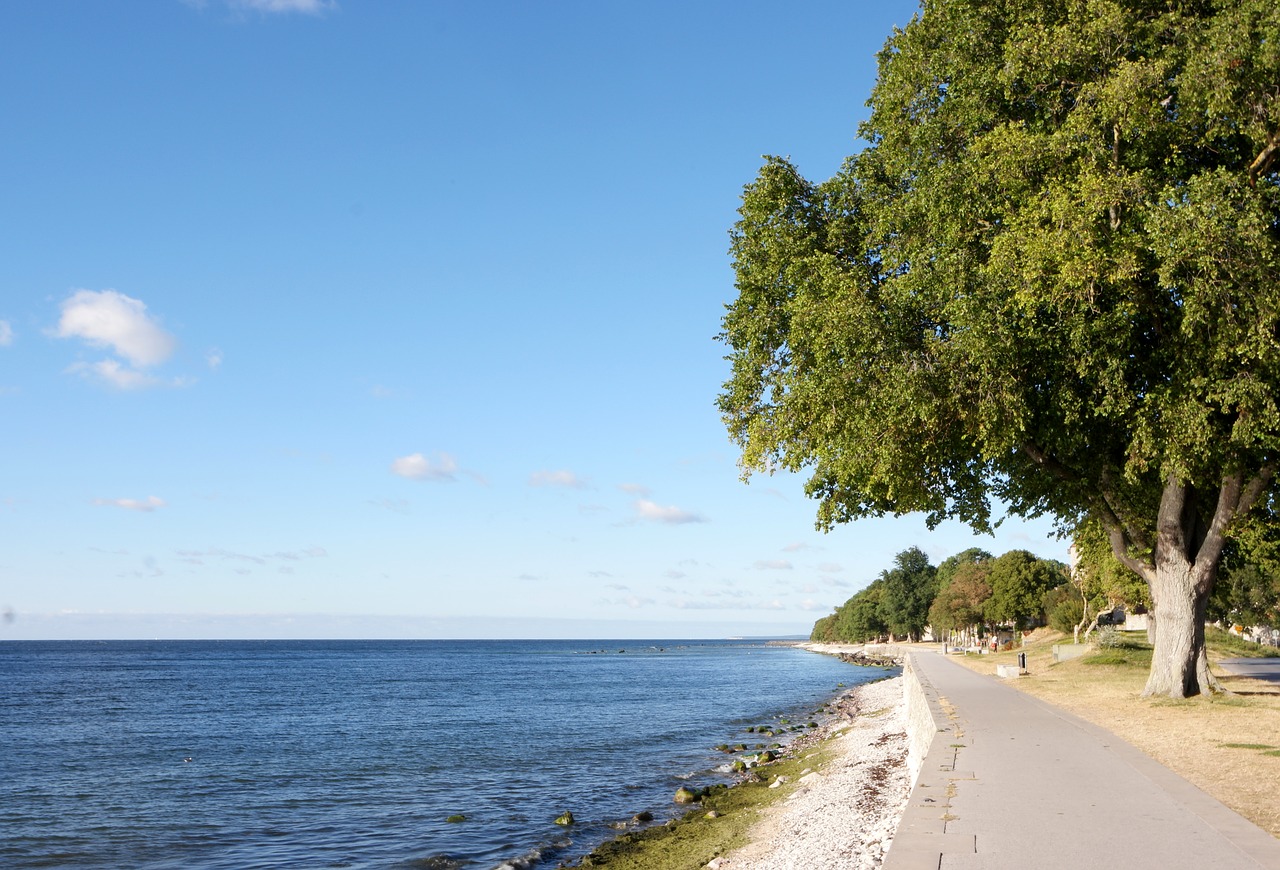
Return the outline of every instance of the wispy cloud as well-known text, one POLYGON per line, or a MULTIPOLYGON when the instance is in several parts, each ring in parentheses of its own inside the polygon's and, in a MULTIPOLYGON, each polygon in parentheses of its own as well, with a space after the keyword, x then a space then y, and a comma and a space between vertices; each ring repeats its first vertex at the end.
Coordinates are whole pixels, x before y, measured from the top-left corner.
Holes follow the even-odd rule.
POLYGON ((541 470, 531 474, 529 478, 529 485, 537 487, 559 487, 575 489, 587 489, 590 483, 585 479, 568 470, 557 470, 553 471, 541 470))
POLYGON ((210 370, 215 371, 221 367, 224 358, 222 351, 215 347, 210 349, 206 352, 205 359, 207 365, 210 370))
POLYGON ((205 564, 206 560, 215 559, 223 561, 247 562, 263 566, 271 560, 280 560, 288 562, 296 562, 304 559, 325 558, 329 555, 324 547, 314 546, 300 550, 279 551, 260 555, 241 553, 216 547, 205 550, 179 550, 174 553, 182 561, 199 565, 205 564))
POLYGON ((605 606, 624 607, 635 610, 654 605, 657 602, 652 598, 632 594, 612 599, 603 599, 599 602, 605 606))
POLYGON ((395 459, 390 466, 392 473, 407 479, 433 481, 452 481, 456 479, 457 464, 455 459, 448 454, 440 453, 434 461, 429 459, 420 452, 395 459))
POLYGON ((823 573, 841 573, 844 569, 841 564, 837 563, 826 562, 818 565, 817 570, 823 573))
POLYGON ((336 9, 338 5, 335 0, 227 0, 229 6, 234 9, 247 10, 267 14, 287 14, 291 13, 317 15, 336 9))
POLYGON ((80 374, 91 379, 96 379, 116 389, 125 390, 139 389, 159 385, 163 381, 150 375, 123 365, 118 360, 108 359, 93 363, 74 363, 65 370, 69 373, 80 374))
POLYGON ((754 563, 754 567, 759 570, 792 570, 794 566, 789 560, 759 560, 754 563))
POLYGON ((787 610, 786 605, 778 599, 750 602, 729 598, 708 599, 679 599, 671 603, 673 607, 685 610, 763 610, 770 611, 787 610))
POLYGON ((378 500, 368 500, 368 504, 393 512, 406 515, 410 513, 410 505, 408 501, 404 499, 398 499, 387 498, 378 500))
POLYGON ((139 512, 151 512, 166 506, 166 502, 161 498, 154 496, 150 496, 142 500, 127 498, 105 499, 93 499, 92 504, 96 506, 109 506, 139 512))
POLYGON ((642 520, 676 525, 707 522, 706 518, 696 513, 673 506, 661 506, 647 499, 639 499, 634 502, 634 507, 638 518, 642 520))
POLYGON ((11 345, 14 337, 14 333, 9 322, 5 320, 0 320, 0 346, 7 346, 11 345))
POLYGON ((648 498, 651 494, 650 489, 644 485, 632 483, 624 483, 618 485, 618 489, 629 494, 642 498, 648 498))

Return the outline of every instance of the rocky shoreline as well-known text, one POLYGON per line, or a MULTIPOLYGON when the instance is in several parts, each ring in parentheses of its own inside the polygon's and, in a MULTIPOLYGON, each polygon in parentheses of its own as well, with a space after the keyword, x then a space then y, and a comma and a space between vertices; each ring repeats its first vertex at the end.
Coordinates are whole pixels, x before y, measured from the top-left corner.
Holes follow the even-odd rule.
POLYGON ((854 687, 838 699, 839 718, 825 727, 835 756, 826 765, 799 778, 796 789, 780 804, 767 809, 750 833, 751 845, 707 863, 712 870, 832 870, 836 868, 879 869, 892 840, 912 785, 906 762, 907 742, 902 676, 854 687))

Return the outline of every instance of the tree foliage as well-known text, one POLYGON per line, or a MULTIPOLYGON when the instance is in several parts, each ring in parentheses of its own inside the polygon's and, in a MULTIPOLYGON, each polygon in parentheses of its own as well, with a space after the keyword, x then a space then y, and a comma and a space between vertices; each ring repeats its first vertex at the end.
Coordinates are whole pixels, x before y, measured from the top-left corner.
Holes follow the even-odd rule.
POLYGON ((1150 586, 1158 632, 1147 694, 1187 695, 1213 687, 1204 650, 1202 620, 1231 524, 1272 490, 1280 432, 1280 4, 1267 0, 1171 3, 1166 0, 925 0, 921 14, 886 43, 862 136, 869 144, 826 183, 811 184, 786 160, 770 158, 746 190, 731 242, 739 294, 723 320, 733 368, 719 403, 746 470, 807 470, 821 528, 866 516, 923 512, 931 526, 950 516, 987 530, 997 501, 1019 516, 1055 515, 1067 527, 1091 516, 1105 529, 1114 554, 1150 586))
MULTIPOLYGON (((939 631, 963 630, 985 623, 986 605, 993 592, 988 578, 991 570, 991 559, 981 560, 958 563, 951 576, 940 585, 939 591, 929 611, 930 623, 936 635, 939 631)), ((943 574, 940 566, 939 574, 943 574)))
POLYGON ((1123 606, 1127 611, 1148 610, 1152 603, 1146 581, 1119 561, 1113 551, 1105 529, 1093 519, 1087 519, 1073 528, 1071 537, 1077 558, 1070 578, 1078 593, 1081 605, 1077 608, 1073 600, 1070 608, 1072 613, 1076 613, 1074 629, 1083 629, 1090 625, 1098 614, 1123 606))
POLYGON ((890 634, 919 641, 928 622, 929 610, 937 590, 936 569, 922 550, 912 547, 896 555, 894 568, 884 571, 878 581, 882 587, 880 606, 881 615, 890 634))
POLYGON ((818 620, 811 635, 811 639, 817 641, 859 643, 878 640, 888 632, 888 626, 881 613, 883 584, 877 580, 853 596, 829 616, 818 620))
POLYGON ((817 620, 810 638, 817 641, 859 643, 889 637, 919 640, 928 626, 937 638, 942 631, 988 625, 1007 624, 1017 628, 1044 621, 1043 597, 1047 588, 1065 583, 1065 566, 1053 560, 1043 560, 1021 549, 996 558, 976 547, 943 561, 941 567, 933 568, 924 552, 914 547, 896 554, 893 567, 882 571, 878 578, 826 617, 817 620), (1000 596, 997 600, 991 577, 998 577, 1000 596))
POLYGON ((992 561, 988 573, 991 595, 984 607, 984 613, 990 623, 1008 624, 1017 629, 1026 629, 1044 621, 1044 594, 1050 590, 1067 582, 1066 567, 1058 563, 1041 559, 1026 550, 1013 550, 992 561))

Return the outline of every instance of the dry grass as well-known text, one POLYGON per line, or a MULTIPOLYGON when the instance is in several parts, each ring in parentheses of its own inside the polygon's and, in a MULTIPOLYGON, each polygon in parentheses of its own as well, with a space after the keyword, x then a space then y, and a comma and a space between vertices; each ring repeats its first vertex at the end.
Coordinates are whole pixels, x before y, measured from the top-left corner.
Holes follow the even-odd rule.
MULTIPOLYGON (((1139 653, 1123 664, 1090 664, 1087 657, 1055 664, 1052 659, 1051 644, 1070 641, 1057 632, 1041 630, 1030 637, 1026 646, 1028 675, 1010 682, 1014 687, 1067 710, 1118 735, 1264 829, 1280 838, 1280 801, 1276 800, 1275 787, 1280 777, 1280 689, 1270 684, 1215 672, 1233 694, 1182 700, 1140 698, 1147 676, 1147 666, 1139 653)), ((996 664, 1016 664, 1016 651, 980 656, 961 656, 954 659, 979 672, 994 675, 996 664)))

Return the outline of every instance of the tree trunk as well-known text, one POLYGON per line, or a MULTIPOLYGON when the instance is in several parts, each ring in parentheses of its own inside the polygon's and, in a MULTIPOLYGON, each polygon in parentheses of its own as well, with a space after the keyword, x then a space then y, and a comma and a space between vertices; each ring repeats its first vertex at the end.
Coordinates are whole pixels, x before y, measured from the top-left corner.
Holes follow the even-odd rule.
POLYGON ((1155 619, 1160 627, 1155 639, 1152 667, 1142 696, 1190 697, 1212 689, 1207 685, 1201 686, 1198 663, 1205 654, 1203 623, 1200 618, 1204 610, 1204 602, 1198 599, 1195 587, 1193 566, 1184 558, 1163 558, 1157 562, 1155 580, 1150 584, 1155 619))
POLYGON ((1240 477, 1236 476, 1224 481, 1213 522, 1207 524, 1195 513, 1192 488, 1170 477, 1163 492, 1157 525, 1154 570, 1147 574, 1153 604, 1149 637, 1154 647, 1152 667, 1142 695, 1181 698, 1222 691, 1221 685, 1209 674, 1204 628, 1207 603, 1214 584, 1222 552, 1226 527, 1241 506, 1240 477))

